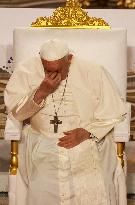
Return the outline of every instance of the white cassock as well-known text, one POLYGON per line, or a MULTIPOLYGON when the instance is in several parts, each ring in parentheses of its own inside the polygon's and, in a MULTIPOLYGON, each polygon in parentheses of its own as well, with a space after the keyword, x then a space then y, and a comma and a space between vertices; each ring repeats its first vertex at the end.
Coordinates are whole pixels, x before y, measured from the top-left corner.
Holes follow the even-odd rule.
POLYGON ((116 88, 113 81, 107 71, 102 67, 91 62, 87 62, 73 57, 70 67, 65 95, 61 105, 60 104, 65 84, 66 80, 63 80, 58 88, 54 93, 54 101, 51 94, 47 97, 44 104, 37 105, 33 100, 34 94, 45 76, 43 67, 40 58, 37 56, 25 62, 18 64, 7 85, 5 92, 5 102, 9 113, 12 113, 15 118, 22 121, 30 117, 30 124, 24 127, 19 149, 19 170, 27 188, 27 192, 26 205, 80 205, 126 205, 126 189, 124 172, 117 157, 115 142, 113 140, 113 127, 124 119, 126 110, 125 105, 116 88), (86 140, 72 149, 66 149, 57 145, 58 139, 65 135, 62 133, 79 127, 87 130, 92 133, 92 139, 86 140), (58 113, 59 118, 62 122, 58 127, 58 133, 54 133, 54 127, 50 122, 53 118, 55 110, 54 103, 57 110, 60 105, 58 113))

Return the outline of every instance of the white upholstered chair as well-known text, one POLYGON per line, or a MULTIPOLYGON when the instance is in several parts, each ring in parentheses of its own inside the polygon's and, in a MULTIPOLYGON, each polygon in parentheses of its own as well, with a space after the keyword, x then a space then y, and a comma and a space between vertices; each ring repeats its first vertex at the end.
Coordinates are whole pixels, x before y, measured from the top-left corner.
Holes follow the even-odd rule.
MULTIPOLYGON (((40 28, 16 28, 14 31, 14 62, 15 64, 34 55, 36 55, 39 51, 40 46, 48 39, 52 39, 56 38, 61 39, 67 42, 69 47, 74 54, 84 59, 90 60, 102 65, 110 72, 116 83, 124 99, 126 99, 127 66, 126 59, 127 48, 126 45, 126 30, 122 29, 95 30, 87 29, 80 29, 40 28)), ((24 205, 25 196, 27 189, 24 185, 18 170, 17 169, 17 141, 20 140, 21 136, 22 123, 18 122, 17 120, 8 118, 7 121, 5 131, 5 140, 12 140, 11 156, 12 154, 11 166, 9 178, 9 205, 18 205, 18 198, 22 200, 19 201, 19 205, 24 205)), ((115 129, 114 134, 115 141, 118 142, 118 153, 120 158, 122 158, 122 151, 120 154, 119 149, 121 150, 121 142, 126 142, 129 140, 130 130, 129 131, 130 123, 130 104, 127 104, 127 112, 128 114, 126 120, 118 125, 115 129)))

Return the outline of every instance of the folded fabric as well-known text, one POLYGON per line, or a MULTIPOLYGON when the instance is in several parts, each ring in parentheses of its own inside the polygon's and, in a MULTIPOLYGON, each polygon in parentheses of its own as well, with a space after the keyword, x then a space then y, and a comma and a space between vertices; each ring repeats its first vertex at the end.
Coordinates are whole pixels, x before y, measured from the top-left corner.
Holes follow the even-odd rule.
POLYGON ((20 140, 21 136, 22 128, 23 123, 15 119, 12 115, 8 115, 7 118, 5 127, 4 136, 5 140, 20 140))
POLYGON ((117 142, 128 142, 130 137, 130 127, 131 111, 131 105, 130 103, 126 103, 127 110, 127 114, 125 120, 120 123, 116 126, 115 125, 114 132, 114 141, 117 142))

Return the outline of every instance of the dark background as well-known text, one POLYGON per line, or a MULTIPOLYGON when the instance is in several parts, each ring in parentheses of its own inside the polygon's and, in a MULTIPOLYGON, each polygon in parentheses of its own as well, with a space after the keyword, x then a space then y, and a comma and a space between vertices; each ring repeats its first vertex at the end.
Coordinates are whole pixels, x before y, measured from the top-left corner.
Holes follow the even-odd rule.
MULTIPOLYGON (((11 7, 29 8, 54 8, 65 5, 66 0, 0 0, 0 7, 6 8, 11 7)), ((135 8, 135 0, 78 0, 81 4, 83 8, 118 8, 133 8, 131 9, 135 8)))

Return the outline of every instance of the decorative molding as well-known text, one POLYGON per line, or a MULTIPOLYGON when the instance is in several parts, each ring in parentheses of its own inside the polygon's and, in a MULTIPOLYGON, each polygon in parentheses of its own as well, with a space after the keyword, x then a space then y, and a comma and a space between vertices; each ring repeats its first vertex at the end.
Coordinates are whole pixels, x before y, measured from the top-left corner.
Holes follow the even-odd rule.
POLYGON ((64 28, 62 27, 73 28, 92 28, 96 29, 99 28, 106 29, 110 29, 110 27, 108 23, 106 22, 101 18, 92 17, 88 16, 88 13, 84 11, 81 7, 79 2, 74 0, 67 0, 66 5, 65 7, 60 7, 58 8, 54 11, 52 16, 48 17, 41 17, 37 18, 35 22, 32 22, 31 27, 59 27, 64 28))
POLYGON ((127 8, 134 9, 135 7, 135 0, 125 0, 125 7, 127 8))

